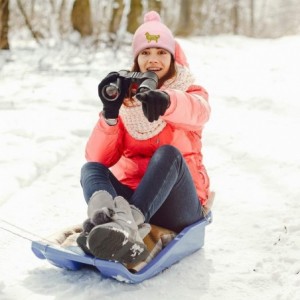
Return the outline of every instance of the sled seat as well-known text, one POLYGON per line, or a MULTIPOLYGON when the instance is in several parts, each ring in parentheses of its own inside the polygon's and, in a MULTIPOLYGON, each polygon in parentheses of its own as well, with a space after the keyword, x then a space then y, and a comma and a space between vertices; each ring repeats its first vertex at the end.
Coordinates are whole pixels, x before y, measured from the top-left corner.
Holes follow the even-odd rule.
POLYGON ((58 267, 70 270, 78 270, 84 267, 92 266, 99 270, 102 276, 116 279, 116 280, 128 283, 139 283, 156 275, 170 266, 203 247, 205 235, 205 227, 212 222, 212 213, 209 212, 206 217, 184 229, 172 238, 165 246, 163 241, 161 250, 152 257, 149 262, 143 262, 138 265, 126 266, 118 262, 99 259, 84 253, 81 248, 74 244, 66 247, 46 241, 33 241, 31 247, 34 254, 41 259, 45 259, 52 264, 58 267))

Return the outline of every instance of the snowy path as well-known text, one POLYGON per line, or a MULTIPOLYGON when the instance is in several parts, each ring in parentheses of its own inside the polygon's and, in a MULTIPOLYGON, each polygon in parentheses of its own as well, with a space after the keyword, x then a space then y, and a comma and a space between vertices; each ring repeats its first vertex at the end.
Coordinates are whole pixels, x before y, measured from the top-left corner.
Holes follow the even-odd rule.
MULTIPOLYGON (((137 285, 128 285, 102 278, 97 271, 87 270, 72 272, 59 269, 35 257, 30 249, 30 242, 0 229, 0 300, 27 299, 77 299, 181 299, 196 300, 235 299, 300 300, 300 213, 299 198, 300 148, 297 140, 300 128, 299 86, 294 71, 300 69, 297 48, 300 44, 299 36, 272 41, 232 37, 206 38, 181 41, 189 54, 190 62, 200 81, 210 92, 213 115, 204 132, 204 156, 213 187, 217 194, 214 209, 214 223, 206 228, 206 239, 204 248, 156 277, 137 285), (284 52, 289 54, 282 58, 284 52)), ((86 208, 79 183, 80 168, 84 161, 84 149, 86 140, 97 118, 97 113, 100 108, 95 88, 99 79, 108 72, 107 61, 123 66, 126 59, 122 56, 115 60, 106 51, 93 56, 94 64, 86 66, 82 58, 75 53, 73 58, 54 51, 46 55, 41 48, 33 55, 31 50, 21 49, 16 51, 5 65, 0 64, 0 150, 0 217, 39 236, 45 237, 61 229, 80 222, 85 218, 86 208), (102 66, 101 71, 97 74, 97 66, 102 66)), ((6 59, 0 52, 0 62, 6 59)))

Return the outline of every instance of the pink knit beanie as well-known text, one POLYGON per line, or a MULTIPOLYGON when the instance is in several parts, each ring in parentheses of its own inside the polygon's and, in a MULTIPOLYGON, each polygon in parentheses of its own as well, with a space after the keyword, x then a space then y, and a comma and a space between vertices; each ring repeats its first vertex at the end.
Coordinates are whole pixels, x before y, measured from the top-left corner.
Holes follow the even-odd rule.
POLYGON ((144 17, 144 22, 136 31, 133 37, 132 48, 133 46, 133 52, 134 58, 144 49, 153 47, 166 49, 168 51, 174 56, 175 54, 175 41, 172 33, 168 27, 161 22, 160 16, 156 11, 151 11, 146 13, 144 17))

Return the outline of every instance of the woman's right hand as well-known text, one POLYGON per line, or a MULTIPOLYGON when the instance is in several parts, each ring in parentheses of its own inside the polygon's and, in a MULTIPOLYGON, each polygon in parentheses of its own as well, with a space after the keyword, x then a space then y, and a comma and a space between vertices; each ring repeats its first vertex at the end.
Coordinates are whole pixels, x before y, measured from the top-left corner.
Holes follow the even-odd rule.
POLYGON ((116 84, 119 77, 119 73, 117 72, 111 72, 99 83, 98 88, 98 94, 103 104, 103 114, 106 119, 115 119, 118 117, 120 108, 123 102, 126 92, 125 87, 122 86, 122 81, 119 90, 119 95, 113 100, 108 100, 108 98, 104 96, 103 90, 105 86, 109 86, 112 82, 116 84))

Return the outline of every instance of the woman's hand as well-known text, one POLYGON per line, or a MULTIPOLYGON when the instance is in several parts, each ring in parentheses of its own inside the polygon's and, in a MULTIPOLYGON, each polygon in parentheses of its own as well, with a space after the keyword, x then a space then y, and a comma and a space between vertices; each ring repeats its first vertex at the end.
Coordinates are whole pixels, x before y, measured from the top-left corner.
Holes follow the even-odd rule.
POLYGON ((119 89, 119 93, 116 98, 117 99, 111 100, 107 100, 109 99, 104 96, 103 90, 105 86, 109 86, 112 82, 116 84, 119 77, 119 73, 117 72, 111 72, 99 83, 98 88, 98 94, 103 104, 103 114, 106 119, 115 119, 118 117, 120 108, 123 102, 126 92, 126 87, 123 86, 122 81, 119 89))
POLYGON ((142 93, 137 94, 136 97, 138 100, 142 102, 142 106, 143 112, 148 121, 151 122, 158 120, 159 116, 163 116, 170 104, 170 99, 169 95, 165 92, 158 90, 149 90, 149 91, 142 93))

